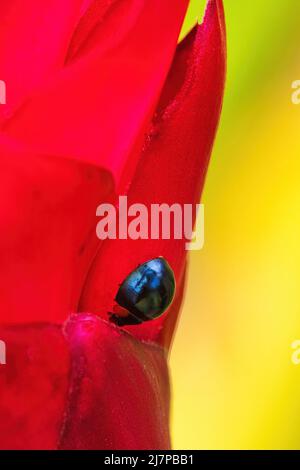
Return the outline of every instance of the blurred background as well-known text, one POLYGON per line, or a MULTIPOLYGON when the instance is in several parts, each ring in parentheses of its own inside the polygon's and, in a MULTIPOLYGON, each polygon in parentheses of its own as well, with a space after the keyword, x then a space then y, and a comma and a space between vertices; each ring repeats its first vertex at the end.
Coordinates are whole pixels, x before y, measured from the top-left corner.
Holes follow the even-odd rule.
MULTIPOLYGON (((171 366, 173 387, 172 422, 173 447, 179 449, 259 449, 300 448, 300 366, 292 363, 292 342, 300 337, 300 105, 291 104, 292 82, 300 79, 300 0, 224 0, 227 22, 228 48, 228 75, 222 119, 207 178, 203 199, 205 206, 205 246, 202 251, 191 253, 189 279, 185 302, 172 351, 171 366)), ((184 29, 188 30, 197 16, 201 17, 205 1, 191 0, 191 7, 184 29)))

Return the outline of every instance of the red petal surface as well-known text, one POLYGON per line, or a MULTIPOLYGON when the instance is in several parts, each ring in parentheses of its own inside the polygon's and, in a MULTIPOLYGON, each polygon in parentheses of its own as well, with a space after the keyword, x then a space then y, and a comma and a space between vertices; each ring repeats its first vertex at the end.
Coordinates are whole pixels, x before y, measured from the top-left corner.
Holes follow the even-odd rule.
POLYGON ((142 136, 151 117, 171 63, 181 25, 188 5, 188 0, 155 0, 138 2, 127 0, 131 13, 128 17, 132 19, 136 8, 136 19, 127 34, 127 14, 124 14, 123 1, 119 0, 118 8, 112 9, 113 21, 119 23, 124 36, 112 42, 110 28, 112 19, 100 23, 93 33, 93 40, 87 44, 89 52, 73 62, 24 106, 4 127, 5 131, 32 146, 38 153, 71 156, 84 161, 100 164, 113 172, 117 183, 126 161, 129 168, 134 168, 134 162, 128 163, 128 156, 131 149, 142 136), (110 47, 93 42, 100 38, 104 39, 107 35, 110 47))
POLYGON ((111 200, 113 189, 113 183, 109 173, 97 167, 68 159, 43 156, 36 156, 16 150, 13 146, 0 140, 1 166, 0 209, 0 275, 1 297, 0 322, 64 321, 70 313, 76 309, 83 281, 99 243, 95 231, 96 221, 95 208, 100 201, 111 200))
MULTIPOLYGON (((222 2, 211 0, 208 5, 204 22, 180 45, 158 108, 158 114, 153 124, 153 128, 139 162, 136 173, 128 192, 128 205, 135 203, 144 203, 148 208, 149 214, 151 204, 167 203, 196 204, 199 200, 221 110, 225 73, 225 29, 222 2)), ((119 285, 137 265, 158 256, 164 256, 174 270, 178 286, 177 293, 182 293, 182 278, 184 271, 186 257, 185 240, 129 240, 105 241, 89 275, 80 304, 80 310, 93 312, 105 317, 106 313, 113 310, 115 296, 119 285)), ((164 343, 169 343, 171 331, 165 332, 164 327, 173 330, 180 302, 177 302, 177 312, 172 307, 168 314, 157 320, 134 327, 127 327, 134 334, 142 338, 155 340, 164 343)))
POLYGON ((61 327, 48 325, 9 326, 0 328, 0 337, 6 342, 7 354, 7 364, 0 367, 0 449, 168 449, 170 445, 168 426, 169 414, 169 386, 165 352, 155 345, 144 344, 127 334, 91 315, 73 315, 66 325, 64 338, 61 327))
POLYGON ((17 104, 38 86, 47 76, 52 74, 63 65, 73 31, 79 19, 80 9, 82 5, 82 0, 44 0, 40 1, 32 0, 1 0, 0 5, 0 16, 1 20, 0 37, 0 64, 1 80, 5 81, 7 85, 8 104, 0 107, 0 121, 11 113, 17 104))
POLYGON ((139 0, 93 0, 90 4, 78 25, 73 35, 67 54, 66 63, 69 63, 85 54, 97 45, 98 54, 113 48, 119 46, 121 41, 134 25, 142 11, 143 3, 139 0))
POLYGON ((144 344, 126 333, 94 316, 88 315, 75 315, 70 321, 66 328, 72 351, 72 366, 71 387, 60 445, 60 449, 94 449, 100 446, 106 449, 168 449, 170 445, 168 425, 169 425, 169 384, 165 353, 162 349, 154 345, 144 344))
POLYGON ((0 337, 6 344, 6 365, 0 365, 0 449, 56 449, 61 426, 68 390, 70 363, 69 352, 60 328, 44 324, 46 325, 37 325, 0 327, 0 337))

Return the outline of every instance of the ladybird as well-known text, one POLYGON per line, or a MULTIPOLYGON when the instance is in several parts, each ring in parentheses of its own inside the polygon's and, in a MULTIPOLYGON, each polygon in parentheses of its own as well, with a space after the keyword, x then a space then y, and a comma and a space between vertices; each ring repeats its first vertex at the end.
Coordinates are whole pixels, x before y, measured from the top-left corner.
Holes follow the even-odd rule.
POLYGON ((121 284, 117 293, 115 300, 122 309, 115 308, 115 313, 110 315, 110 320, 118 326, 133 325, 152 320, 161 316, 170 305, 173 300, 175 292, 175 279, 173 271, 168 263, 162 256, 148 261, 140 265, 132 272, 131 272, 121 284))

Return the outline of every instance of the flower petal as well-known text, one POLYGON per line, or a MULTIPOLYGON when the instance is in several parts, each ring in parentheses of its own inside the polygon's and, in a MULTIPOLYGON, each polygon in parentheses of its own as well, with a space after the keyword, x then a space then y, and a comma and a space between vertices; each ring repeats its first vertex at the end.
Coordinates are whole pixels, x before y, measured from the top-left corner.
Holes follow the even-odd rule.
POLYGON ((82 0, 45 0, 37 2, 33 0, 11 0, 0 2, 0 15, 1 19, 0 38, 0 66, 1 80, 5 80, 7 87, 7 98, 8 104, 0 107, 0 121, 12 113, 15 107, 23 99, 50 74, 52 74, 62 67, 75 26, 79 19, 82 0))
POLYGON ((0 386, 0 449, 168 449, 170 445, 169 430, 169 383, 165 352, 161 348, 138 341, 128 334, 94 316, 88 315, 72 315, 63 330, 60 326, 38 324, 0 327, 0 336, 6 344, 7 354, 6 365, 1 365, 0 386))
POLYGON ((92 49, 97 45, 98 54, 118 46, 134 25, 142 11, 143 3, 139 0, 89 0, 89 5, 85 13, 82 17, 73 35, 67 54, 66 63, 69 63, 82 56, 92 49))
POLYGON ((170 448, 169 425, 169 385, 166 358, 164 351, 156 346, 142 343, 126 333, 94 316, 88 315, 73 315, 66 328, 72 352, 72 364, 71 391, 60 444, 60 449, 96 449, 101 445, 103 449, 166 449, 170 448))
POLYGON ((6 365, 1 365, 0 384, 0 449, 23 449, 27 450, 34 449, 56 449, 68 392, 69 380, 70 358, 67 344, 58 326, 45 325, 38 325, 0 326, 0 339, 6 343, 6 365))
MULTIPOLYGON (((128 156, 133 147, 141 140, 146 126, 150 120, 174 53, 180 29, 189 0, 156 0, 137 2, 126 0, 128 4, 139 5, 137 17, 127 34, 111 49, 103 50, 103 45, 93 42, 91 50, 73 62, 24 106, 3 128, 6 132, 30 145, 37 152, 64 156, 70 155, 80 160, 97 164, 110 169, 118 182, 126 161, 129 168, 134 168, 135 153, 131 153, 132 163, 128 164, 128 156)), ((102 31, 99 37, 104 38, 111 21, 106 21, 98 26, 102 31)), ((127 21, 122 7, 115 10, 121 24, 127 21)), ((94 31, 94 38, 99 38, 94 31)))
POLYGON ((97 167, 68 159, 33 155, 17 149, 8 143, 0 140, 1 168, 0 207, 0 256, 1 260, 0 271, 1 299, 0 322, 52 321, 65 320, 72 310, 76 309, 83 282, 99 243, 95 231, 96 222, 95 209, 100 200, 105 202, 112 198, 113 182, 109 173, 97 167))
MULTIPOLYGON (((153 129, 139 162, 136 173, 128 192, 128 204, 141 203, 147 206, 149 215, 151 211, 151 204, 174 203, 195 205, 199 200, 220 114, 223 95, 225 72, 225 29, 222 2, 218 0, 211 0, 208 4, 203 24, 190 34, 180 46, 158 108, 158 115, 153 123, 153 129)), ((107 312, 113 312, 114 300, 119 285, 137 265, 158 256, 164 256, 173 269, 181 294, 186 258, 185 239, 177 240, 118 240, 105 240, 90 272, 80 304, 81 311, 90 311, 107 318, 107 312), (102 287, 105 283, 105 292, 102 287)), ((142 338, 169 343, 171 334, 162 331, 166 321, 169 328, 173 328, 176 321, 167 319, 171 315, 177 317, 179 304, 176 312, 171 308, 168 314, 154 321, 140 325, 127 327, 133 334, 142 338)))

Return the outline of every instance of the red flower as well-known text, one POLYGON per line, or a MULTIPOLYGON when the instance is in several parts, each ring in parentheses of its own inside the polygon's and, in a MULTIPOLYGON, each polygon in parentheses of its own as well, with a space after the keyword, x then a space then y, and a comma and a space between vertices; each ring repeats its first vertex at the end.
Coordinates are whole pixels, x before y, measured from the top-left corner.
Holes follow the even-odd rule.
POLYGON ((99 245, 95 230, 96 222, 95 209, 102 202, 114 201, 117 194, 128 194, 128 203, 196 203, 199 199, 220 114, 225 76, 225 27, 221 0, 209 0, 203 25, 195 28, 178 47, 170 70, 179 32, 188 5, 188 0, 102 0, 73 0, 42 2, 12 0, 0 5, 2 23, 0 34, 0 70, 8 91, 8 105, 0 107, 0 145, 2 168, 0 215, 1 219, 0 252, 1 318, 0 337, 7 345, 7 364, 0 366, 0 448, 27 449, 154 449, 169 448, 169 389, 166 357, 182 299, 186 261, 185 240, 106 240, 99 245), (108 312, 113 310, 118 285, 138 264, 163 255, 173 268, 177 284, 176 297, 168 312, 157 320, 121 329, 108 322, 108 312))

